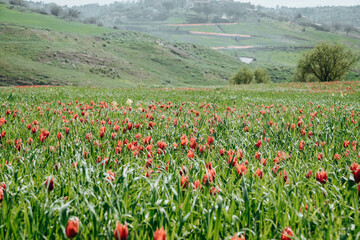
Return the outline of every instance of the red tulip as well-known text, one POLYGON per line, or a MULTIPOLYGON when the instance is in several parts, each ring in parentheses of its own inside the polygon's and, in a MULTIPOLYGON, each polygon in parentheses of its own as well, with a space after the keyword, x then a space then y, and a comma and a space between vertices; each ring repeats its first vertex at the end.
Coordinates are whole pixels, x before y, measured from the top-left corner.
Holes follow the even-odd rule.
POLYGON ((187 156, 189 158, 194 158, 195 155, 194 154, 191 150, 189 150, 187 156))
POLYGON ((265 166, 266 164, 266 158, 261 158, 260 163, 261 164, 265 166))
POLYGON ((353 173, 359 166, 360 165, 355 162, 351 164, 350 169, 353 173))
POLYGON ((299 149, 302 150, 304 149, 305 144, 304 140, 301 140, 299 144, 299 149))
POLYGON ((193 189, 195 190, 202 187, 201 186, 201 185, 199 180, 196 180, 193 185, 193 189))
POLYGON ((309 178, 311 177, 312 173, 312 172, 313 171, 309 170, 306 176, 306 178, 310 179, 309 178))
POLYGON ((54 188, 54 179, 51 175, 51 177, 48 177, 45 182, 45 185, 48 190, 48 191, 52 191, 54 188))
POLYGON ((124 225, 123 225, 118 222, 117 221, 116 226, 114 233, 114 236, 116 240, 126 240, 128 237, 128 228, 126 224, 124 225))
POLYGON ((188 138, 184 135, 180 137, 182 147, 183 146, 187 146, 188 144, 188 138))
POLYGON ((58 140, 62 140, 63 138, 63 136, 61 132, 58 132, 57 135, 58 140))
POLYGON ((187 188, 189 183, 188 178, 187 176, 182 176, 181 179, 181 183, 180 184, 182 188, 187 188))
POLYGON ((219 152, 219 153, 221 156, 225 155, 225 150, 224 149, 220 149, 219 152))
POLYGON ((256 147, 259 148, 260 148, 261 144, 262 144, 261 140, 258 140, 256 144, 256 147))
POLYGON ((323 171, 321 171, 317 173, 316 174, 316 180, 321 183, 324 184, 327 182, 327 177, 328 179, 327 172, 322 170, 323 171))
POLYGON ((100 130, 100 138, 103 138, 106 132, 106 127, 101 127, 100 130))
POLYGON ((356 169, 352 171, 354 178, 354 179, 356 183, 360 183, 360 166, 358 165, 356 169))
POLYGON ((146 166, 147 168, 151 168, 151 167, 153 160, 150 158, 146 160, 146 166))
POLYGON ((210 190, 210 195, 213 196, 217 195, 219 193, 219 189, 215 188, 217 187, 212 187, 210 190))
POLYGON ((163 226, 161 229, 157 229, 154 234, 154 240, 166 240, 166 233, 164 229, 163 230, 163 226))
POLYGON ((1 187, 0 189, 0 202, 2 202, 4 197, 4 191, 1 187))
POLYGON ((231 239, 232 240, 246 240, 244 236, 242 235, 241 234, 239 238, 236 233, 231 239))
POLYGON ((281 236, 281 240, 291 240, 294 235, 292 230, 291 227, 288 227, 284 229, 281 236))
POLYGON ((214 138, 209 136, 207 141, 209 145, 212 145, 214 142, 214 138))
POLYGON ((258 168, 255 172, 254 176, 256 179, 257 175, 261 180, 263 176, 263 171, 258 168))
POLYGON ((247 170, 247 169, 246 165, 242 164, 240 165, 239 163, 236 167, 237 174, 241 177, 242 176, 246 174, 247 170))
POLYGON ((66 234, 67 238, 71 238, 69 239, 76 237, 79 231, 79 222, 78 218, 76 218, 68 220, 66 228, 66 234))
POLYGON ((114 180, 115 180, 115 173, 114 173, 110 170, 108 170, 107 175, 107 181, 110 182, 114 180))
POLYGON ((203 185, 207 186, 211 184, 210 183, 213 181, 213 177, 209 174, 209 177, 206 173, 206 176, 205 174, 202 180, 203 184, 203 185))
POLYGON ((206 168, 209 170, 213 169, 212 168, 212 162, 208 162, 206 165, 206 168))

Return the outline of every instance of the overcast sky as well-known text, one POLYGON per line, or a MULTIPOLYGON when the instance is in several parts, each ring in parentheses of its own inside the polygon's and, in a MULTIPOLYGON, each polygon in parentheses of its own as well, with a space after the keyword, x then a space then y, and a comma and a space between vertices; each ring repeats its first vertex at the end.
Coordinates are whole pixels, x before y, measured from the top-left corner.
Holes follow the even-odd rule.
MULTIPOLYGON (((347 6, 360 5, 360 0, 245 0, 241 2, 250 2, 256 5, 260 4, 267 7, 276 7, 277 5, 281 6, 296 7, 304 7, 327 6, 347 6)), ((32 0, 35 1, 42 1, 46 3, 54 2, 60 5, 66 5, 70 6, 77 5, 83 5, 93 3, 106 4, 113 3, 115 0, 76 0, 78 1, 70 0, 32 0)), ((122 1, 128 1, 124 0, 122 1)), ((117 0, 120 1, 122 0, 117 0)))

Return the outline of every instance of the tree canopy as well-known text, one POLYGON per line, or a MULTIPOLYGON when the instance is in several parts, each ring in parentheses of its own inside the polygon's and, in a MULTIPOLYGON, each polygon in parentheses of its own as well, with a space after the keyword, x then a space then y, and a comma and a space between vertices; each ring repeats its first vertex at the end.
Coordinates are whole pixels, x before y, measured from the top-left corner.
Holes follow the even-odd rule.
POLYGON ((351 68, 355 62, 359 61, 359 57, 354 54, 351 50, 347 49, 342 45, 336 43, 332 43, 322 42, 317 45, 314 49, 304 54, 299 61, 295 73, 295 80, 304 82, 315 81, 327 82, 332 81, 338 81, 342 80, 351 68))

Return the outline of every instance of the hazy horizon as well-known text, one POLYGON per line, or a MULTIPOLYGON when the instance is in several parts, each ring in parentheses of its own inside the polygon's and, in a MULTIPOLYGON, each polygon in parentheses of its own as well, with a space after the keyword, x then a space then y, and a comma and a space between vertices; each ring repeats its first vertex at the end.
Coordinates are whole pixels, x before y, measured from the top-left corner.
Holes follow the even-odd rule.
MULTIPOLYGON (((345 0, 341 1, 333 0, 316 0, 318 1, 310 0, 300 0, 302 1, 294 0, 276 0, 272 1, 266 0, 252 0, 246 1, 239 1, 242 2, 250 2, 255 5, 261 5, 267 7, 285 6, 288 7, 305 7, 328 6, 353 6, 360 5, 359 0, 345 0)), ((43 0, 40 2, 49 3, 55 3, 59 5, 66 5, 70 7, 83 5, 97 3, 101 5, 110 4, 115 2, 115 0, 79 0, 74 4, 74 0, 43 0)), ((130 2, 134 0, 119 0, 116 2, 125 2, 129 1, 130 2)))

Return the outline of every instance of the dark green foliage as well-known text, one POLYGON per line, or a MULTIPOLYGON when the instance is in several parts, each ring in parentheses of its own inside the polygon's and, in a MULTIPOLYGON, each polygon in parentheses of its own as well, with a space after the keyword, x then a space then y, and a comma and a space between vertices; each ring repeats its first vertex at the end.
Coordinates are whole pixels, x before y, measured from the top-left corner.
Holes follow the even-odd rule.
POLYGON ((13 5, 26 7, 28 5, 22 0, 10 0, 9 3, 13 5))
POLYGON ((234 75, 232 77, 230 80, 231 84, 236 84, 234 85, 241 84, 249 84, 254 78, 254 74, 249 67, 245 66, 241 67, 238 72, 234 75))
POLYGON ((257 68, 254 72, 255 79, 256 83, 270 83, 271 81, 270 82, 270 77, 266 69, 262 68, 257 68))
POLYGON ((313 81, 329 82, 330 81, 338 81, 342 80, 351 68, 355 62, 359 61, 359 57, 355 55, 352 51, 339 44, 328 43, 323 41, 322 43, 318 44, 314 49, 304 54, 299 61, 294 77, 296 81, 306 82, 313 81))
POLYGON ((51 7, 50 11, 52 15, 56 16, 60 16, 60 15, 63 11, 63 9, 59 6, 55 5, 51 7))

